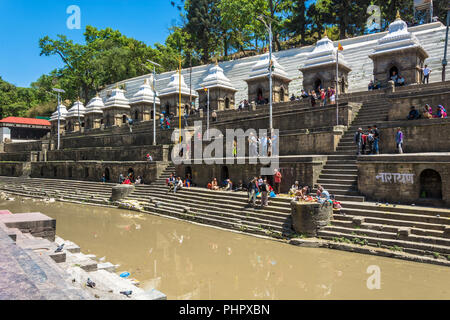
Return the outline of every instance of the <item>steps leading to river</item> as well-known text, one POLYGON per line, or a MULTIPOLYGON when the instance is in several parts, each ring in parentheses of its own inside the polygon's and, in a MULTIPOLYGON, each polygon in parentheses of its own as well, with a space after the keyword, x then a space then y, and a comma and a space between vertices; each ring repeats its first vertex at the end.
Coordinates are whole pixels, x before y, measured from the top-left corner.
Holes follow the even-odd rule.
MULTIPOLYGON (((450 210, 444 209, 413 206, 382 205, 369 202, 342 201, 343 209, 339 212, 335 212, 333 222, 318 233, 320 238, 339 242, 354 243, 436 258, 448 258, 450 254, 450 210)), ((290 199, 286 198, 271 199, 268 207, 263 209, 248 207, 246 193, 236 192, 213 191, 201 188, 185 188, 176 193, 168 193, 168 188, 165 183, 167 178, 174 170, 170 165, 152 185, 137 185, 135 190, 128 199, 139 201, 147 212, 196 222, 249 233, 287 239, 296 236, 291 228, 290 199)), ((58 191, 57 197, 69 201, 114 206, 109 200, 113 184, 83 181, 44 179, 27 179, 0 177, 0 189, 19 195, 46 198, 58 191)))
MULTIPOLYGON (((329 193, 334 195, 338 201, 347 201, 364 202, 365 198, 361 195, 357 189, 358 175, 358 170, 356 162, 357 158, 357 150, 354 141, 354 134, 360 126, 366 132, 367 127, 381 121, 386 121, 388 116, 388 109, 389 105, 387 99, 380 97, 378 99, 364 102, 353 122, 340 141, 336 151, 333 155, 328 156, 328 160, 323 169, 319 177, 318 184, 322 185, 329 193)), ((313 192, 318 191, 314 188, 313 192)))

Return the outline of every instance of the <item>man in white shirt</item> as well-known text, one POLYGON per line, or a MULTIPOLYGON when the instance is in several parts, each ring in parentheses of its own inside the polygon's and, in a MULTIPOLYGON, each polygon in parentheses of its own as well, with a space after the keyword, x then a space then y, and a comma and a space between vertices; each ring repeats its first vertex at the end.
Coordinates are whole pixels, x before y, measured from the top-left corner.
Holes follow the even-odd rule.
POLYGON ((424 77, 423 79, 423 83, 425 84, 425 80, 428 85, 429 83, 429 77, 432 71, 429 67, 428 69, 428 65, 425 65, 425 68, 422 69, 424 77))

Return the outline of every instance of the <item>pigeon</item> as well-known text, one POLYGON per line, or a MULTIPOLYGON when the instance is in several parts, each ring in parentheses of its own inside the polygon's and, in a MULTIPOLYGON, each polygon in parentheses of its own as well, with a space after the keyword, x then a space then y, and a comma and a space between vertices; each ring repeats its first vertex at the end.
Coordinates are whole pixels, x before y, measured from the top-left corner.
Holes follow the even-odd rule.
POLYGON ((95 288, 96 285, 95 282, 94 282, 89 278, 88 277, 86 285, 91 288, 95 288))
POLYGON ((55 251, 55 253, 58 253, 62 251, 64 246, 64 243, 60 245, 60 247, 59 245, 55 251))
POLYGON ((130 290, 128 291, 121 291, 120 294, 122 294, 128 297, 132 294, 132 291, 130 290))

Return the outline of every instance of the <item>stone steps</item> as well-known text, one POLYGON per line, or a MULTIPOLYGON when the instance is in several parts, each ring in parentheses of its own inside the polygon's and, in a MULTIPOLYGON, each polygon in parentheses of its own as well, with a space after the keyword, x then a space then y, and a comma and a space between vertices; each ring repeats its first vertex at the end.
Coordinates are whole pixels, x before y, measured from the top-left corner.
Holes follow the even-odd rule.
POLYGON ((347 239, 351 241, 356 239, 361 240, 366 240, 368 245, 388 248, 394 251, 400 250, 404 252, 419 255, 432 256, 436 253, 444 255, 448 255, 450 252, 450 248, 446 246, 437 245, 394 239, 389 239, 381 237, 382 233, 378 233, 377 237, 366 235, 356 235, 351 233, 354 229, 339 228, 340 231, 329 231, 325 229, 318 232, 319 238, 330 240, 347 239))

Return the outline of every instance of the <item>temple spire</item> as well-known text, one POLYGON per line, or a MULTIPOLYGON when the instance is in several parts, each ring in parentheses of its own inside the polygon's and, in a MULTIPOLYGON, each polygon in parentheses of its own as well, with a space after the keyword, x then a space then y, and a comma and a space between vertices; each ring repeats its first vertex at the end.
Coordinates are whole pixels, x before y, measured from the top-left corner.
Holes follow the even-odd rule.
POLYGON ((396 20, 401 20, 401 17, 399 9, 398 11, 397 9, 396 20))
POLYGON ((326 26, 324 32, 324 33, 322 37, 322 40, 324 38, 328 38, 327 30, 326 26))

